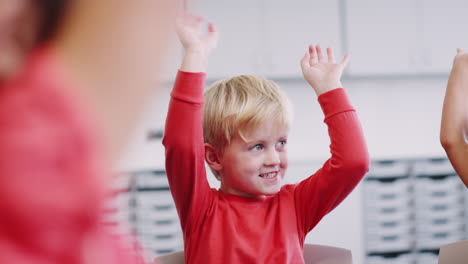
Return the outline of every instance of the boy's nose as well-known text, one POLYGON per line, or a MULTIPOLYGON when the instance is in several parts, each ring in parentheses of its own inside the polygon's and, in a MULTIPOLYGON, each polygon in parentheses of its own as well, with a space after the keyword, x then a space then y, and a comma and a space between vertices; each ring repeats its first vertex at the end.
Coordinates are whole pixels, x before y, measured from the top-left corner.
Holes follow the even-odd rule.
POLYGON ((278 165, 280 162, 279 153, 275 150, 272 150, 268 151, 264 162, 266 166, 278 165))

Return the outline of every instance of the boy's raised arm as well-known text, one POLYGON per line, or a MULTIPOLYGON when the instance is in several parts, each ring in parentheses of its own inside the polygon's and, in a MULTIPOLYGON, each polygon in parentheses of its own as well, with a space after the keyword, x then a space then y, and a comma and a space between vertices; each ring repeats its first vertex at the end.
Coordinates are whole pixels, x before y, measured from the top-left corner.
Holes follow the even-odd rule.
POLYGON ((210 195, 210 188, 206 178, 204 159, 204 144, 202 124, 203 112, 205 74, 208 57, 211 51, 216 45, 218 35, 215 26, 209 23, 207 34, 201 33, 202 17, 187 14, 178 19, 177 26, 178 35, 185 49, 185 55, 172 92, 167 118, 163 143, 166 149, 166 169, 171 191, 177 207, 183 230, 187 229, 186 223, 189 218, 193 221, 200 220, 199 216, 207 209, 210 195))
POLYGON ((440 141, 448 156, 454 168, 466 186, 468 187, 468 145, 467 141, 468 127, 468 52, 458 49, 457 54, 454 59, 452 70, 448 82, 443 106, 440 137, 440 141))
POLYGON ((342 87, 340 79, 343 71, 350 57, 345 56, 341 62, 336 63, 332 49, 327 49, 328 60, 325 59, 320 46, 310 46, 308 51, 301 61, 301 65, 304 77, 313 88, 318 96, 319 102, 323 110, 331 142, 330 147, 331 156, 325 163, 322 168, 313 175, 297 185, 295 193, 296 199, 296 207, 300 216, 298 224, 304 234, 311 230, 321 219, 325 215, 336 207, 354 188, 360 181, 368 170, 369 158, 366 144, 361 126, 355 111, 345 91, 342 87))

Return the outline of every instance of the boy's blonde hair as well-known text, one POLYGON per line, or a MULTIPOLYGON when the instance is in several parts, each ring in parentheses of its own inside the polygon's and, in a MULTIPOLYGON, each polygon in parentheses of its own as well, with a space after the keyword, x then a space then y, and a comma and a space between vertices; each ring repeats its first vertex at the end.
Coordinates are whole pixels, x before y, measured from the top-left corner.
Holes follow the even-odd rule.
POLYGON ((205 93, 205 100, 203 125, 204 137, 204 141, 214 146, 221 153, 230 142, 234 136, 239 135, 242 139, 246 140, 245 133, 256 129, 264 121, 268 120, 277 121, 279 125, 289 128, 291 117, 291 108, 287 96, 283 93, 275 82, 260 77, 249 75, 241 75, 216 82, 205 93))

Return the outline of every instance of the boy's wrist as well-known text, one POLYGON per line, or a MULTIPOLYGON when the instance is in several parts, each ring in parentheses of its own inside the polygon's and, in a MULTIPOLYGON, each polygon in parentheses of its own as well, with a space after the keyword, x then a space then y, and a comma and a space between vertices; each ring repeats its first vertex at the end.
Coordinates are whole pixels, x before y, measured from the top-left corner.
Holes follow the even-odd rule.
POLYGON ((339 80, 338 82, 330 84, 325 85, 317 88, 318 89, 314 89, 317 95, 318 96, 319 96, 327 92, 334 90, 338 88, 343 88, 343 86, 341 82, 339 80))
POLYGON ((184 54, 182 65, 180 69, 183 71, 188 72, 206 72, 208 63, 208 58, 209 56, 203 52, 200 51, 186 50, 185 55, 184 54))

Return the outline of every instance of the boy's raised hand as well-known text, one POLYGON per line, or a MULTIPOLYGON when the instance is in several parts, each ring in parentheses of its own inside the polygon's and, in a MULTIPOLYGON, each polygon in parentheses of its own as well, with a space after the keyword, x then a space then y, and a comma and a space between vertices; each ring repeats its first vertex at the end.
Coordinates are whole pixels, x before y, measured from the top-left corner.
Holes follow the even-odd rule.
POLYGON ((318 96, 324 93, 337 88, 341 88, 342 86, 340 79, 344 69, 348 63, 349 59, 349 55, 345 55, 340 63, 336 63, 333 51, 331 48, 327 48, 327 53, 328 59, 325 58, 322 52, 322 48, 318 45, 316 46, 310 45, 308 50, 301 61, 301 66, 304 78, 313 88, 318 96))
POLYGON ((176 29, 180 40, 185 50, 184 62, 180 70, 195 72, 202 72, 206 71, 207 60, 213 49, 216 47, 218 39, 218 31, 213 23, 208 23, 208 33, 201 29, 204 21, 203 17, 188 13, 184 13, 177 18, 176 29))

